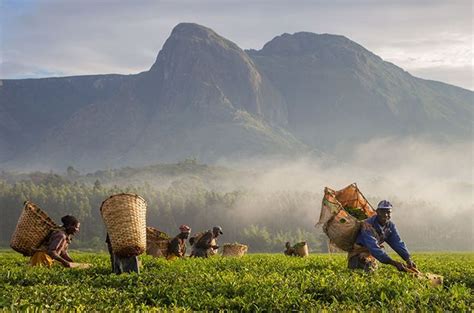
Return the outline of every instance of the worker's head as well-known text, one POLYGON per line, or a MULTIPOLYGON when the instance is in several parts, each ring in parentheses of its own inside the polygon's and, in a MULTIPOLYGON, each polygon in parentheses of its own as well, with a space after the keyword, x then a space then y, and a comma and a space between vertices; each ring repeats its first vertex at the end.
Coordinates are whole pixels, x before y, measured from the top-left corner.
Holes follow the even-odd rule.
POLYGON ((221 234, 223 234, 222 229, 222 227, 220 226, 214 226, 212 230, 212 232, 214 236, 214 237, 218 237, 221 234))
POLYGON ((187 225, 184 224, 179 227, 181 237, 185 239, 187 239, 189 237, 191 230, 191 228, 187 225))
POLYGON ((384 225, 390 220, 393 206, 390 202, 386 200, 383 200, 378 203, 377 210, 376 209, 377 215, 377 219, 379 223, 379 224, 384 225))
POLYGON ((78 219, 71 215, 66 215, 61 218, 61 222, 62 222, 66 232, 68 234, 74 235, 75 233, 79 232, 80 228, 80 223, 78 220, 78 219))

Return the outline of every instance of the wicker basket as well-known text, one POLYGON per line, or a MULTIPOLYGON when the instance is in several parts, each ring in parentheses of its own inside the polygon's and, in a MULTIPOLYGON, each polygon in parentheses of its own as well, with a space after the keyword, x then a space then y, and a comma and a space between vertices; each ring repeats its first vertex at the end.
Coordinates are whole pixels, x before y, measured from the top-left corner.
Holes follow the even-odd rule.
POLYGON ((123 194, 112 195, 103 202, 100 209, 107 231, 109 235, 113 252, 119 256, 136 256, 146 251, 146 201, 141 197, 135 194, 121 193, 123 194))
POLYGON ((308 246, 306 242, 301 242, 296 244, 295 243, 294 247, 296 255, 297 255, 301 257, 305 257, 309 255, 309 251, 308 246))
POLYGON ((232 243, 234 244, 224 244, 223 249, 222 256, 229 257, 242 257, 248 250, 248 246, 246 245, 241 244, 237 243, 232 243))
POLYGON ((146 227, 146 254, 151 255, 155 257, 167 257, 168 251, 169 241, 171 238, 165 233, 155 228, 151 227, 146 227))
POLYGON ((338 191, 333 190, 327 187, 324 190, 324 194, 319 221, 317 225, 323 225, 323 229, 332 243, 342 250, 350 252, 352 249, 361 226, 362 220, 376 214, 375 211, 359 189, 355 183, 354 183, 338 191))
POLYGON ((16 228, 11 238, 10 247, 16 251, 21 253, 26 256, 32 256, 36 250, 48 235, 52 229, 59 227, 46 213, 33 203, 25 200, 23 211, 19 218, 16 228))
POLYGON ((361 226, 361 222, 349 214, 345 210, 341 210, 323 226, 323 229, 333 243, 339 248, 345 251, 351 251, 361 226))

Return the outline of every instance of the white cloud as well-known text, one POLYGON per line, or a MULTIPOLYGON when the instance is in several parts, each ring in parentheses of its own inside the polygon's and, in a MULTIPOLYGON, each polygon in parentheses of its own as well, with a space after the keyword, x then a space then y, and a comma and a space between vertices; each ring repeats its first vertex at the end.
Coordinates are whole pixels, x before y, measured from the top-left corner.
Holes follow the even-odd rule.
POLYGON ((458 76, 460 67, 472 66, 472 5, 470 1, 358 1, 356 6, 352 1, 254 1, 246 3, 239 1, 136 1, 84 0, 24 2, 4 0, 0 18, 2 63, 16 64, 16 67, 0 65, 2 78, 24 77, 26 73, 58 73, 68 75, 106 73, 136 73, 150 68, 163 44, 174 26, 180 22, 194 22, 206 25, 244 48, 260 48, 275 36, 285 32, 309 31, 313 32, 342 34, 361 44, 385 59, 393 62, 409 71, 425 70, 426 75, 469 88, 472 84, 464 79, 465 75, 458 76), (453 69, 452 75, 443 79, 449 68, 453 69))

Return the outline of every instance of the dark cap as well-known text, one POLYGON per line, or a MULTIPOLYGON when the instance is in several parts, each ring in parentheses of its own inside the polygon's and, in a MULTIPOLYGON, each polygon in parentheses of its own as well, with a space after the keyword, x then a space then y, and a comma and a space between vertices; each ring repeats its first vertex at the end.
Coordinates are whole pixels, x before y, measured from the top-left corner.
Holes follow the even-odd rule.
POLYGON ((385 200, 381 200, 383 201, 380 201, 377 207, 377 209, 386 210, 392 210, 393 206, 392 205, 389 201, 385 200))
POLYGON ((214 234, 215 233, 223 234, 222 229, 222 227, 220 226, 214 226, 212 230, 214 234))

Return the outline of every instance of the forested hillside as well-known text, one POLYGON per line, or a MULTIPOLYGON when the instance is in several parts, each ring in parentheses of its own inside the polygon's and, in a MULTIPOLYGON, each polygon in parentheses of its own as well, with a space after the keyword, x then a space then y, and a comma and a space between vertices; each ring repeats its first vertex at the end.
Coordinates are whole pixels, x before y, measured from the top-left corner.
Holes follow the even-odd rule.
MULTIPOLYGON (((248 182, 255 179, 261 174, 257 171, 241 170, 199 164, 196 160, 187 160, 177 164, 163 164, 142 168, 127 168, 83 174, 70 167, 62 174, 37 172, 25 174, 2 172, 0 176, 0 241, 2 246, 7 246, 25 199, 40 205, 57 223, 64 214, 72 214, 78 217, 82 223, 81 230, 75 241, 75 247, 97 249, 104 249, 105 232, 99 210, 101 203, 110 195, 122 192, 138 193, 148 202, 147 223, 174 236, 180 224, 189 224, 195 233, 220 224, 224 230, 220 243, 237 241, 248 244, 251 252, 282 252, 285 241, 307 240, 312 251, 325 251, 327 247, 326 238, 322 231, 314 226, 319 217, 322 190, 302 191, 276 189, 265 192, 255 190, 248 182)), ((436 207, 427 202, 405 202, 400 199, 393 199, 398 206, 393 218, 411 250, 472 250, 472 244, 466 236, 471 231, 469 219, 463 219, 463 211, 453 212, 449 217, 438 214, 425 214, 436 211, 436 207)), ((369 200, 373 205, 377 200, 366 190, 369 200)))

